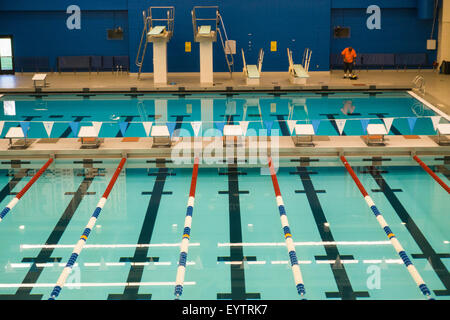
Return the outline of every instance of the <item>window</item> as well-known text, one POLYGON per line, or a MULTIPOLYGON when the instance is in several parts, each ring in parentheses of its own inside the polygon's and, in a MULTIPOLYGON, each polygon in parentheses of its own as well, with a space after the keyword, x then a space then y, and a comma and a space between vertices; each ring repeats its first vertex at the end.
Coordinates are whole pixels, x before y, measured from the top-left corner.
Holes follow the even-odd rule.
POLYGON ((346 27, 336 26, 338 27, 334 27, 334 38, 350 38, 350 27, 346 27))
POLYGON ((13 50, 12 45, 12 36, 0 36, 0 74, 13 74, 14 72, 13 50))

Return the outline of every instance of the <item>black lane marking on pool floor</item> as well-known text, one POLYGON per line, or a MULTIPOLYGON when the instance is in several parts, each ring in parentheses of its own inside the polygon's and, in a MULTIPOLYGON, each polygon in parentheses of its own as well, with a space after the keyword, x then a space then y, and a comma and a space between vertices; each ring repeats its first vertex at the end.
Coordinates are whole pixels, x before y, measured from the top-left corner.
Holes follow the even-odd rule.
MULTIPOLYGON (((315 260, 335 260, 335 263, 330 265, 336 284, 338 288, 338 292, 325 292, 327 298, 340 298, 344 300, 356 300, 357 297, 371 297, 367 291, 354 291, 344 265, 342 264, 341 260, 352 260, 355 258, 351 255, 340 255, 337 245, 323 245, 327 256, 315 256, 315 260)), ((322 190, 315 190, 314 186, 311 180, 310 174, 305 167, 297 167, 297 171, 290 174, 298 174, 301 180, 312 212, 322 241, 327 242, 333 242, 335 241, 329 226, 325 226, 326 218, 317 195, 322 190)))
MULTIPOLYGON (((61 134, 60 138, 67 138, 70 134, 72 131, 70 124, 66 130, 61 134)), ((85 118, 89 118, 92 116, 71 116, 76 119, 72 120, 75 122, 80 122, 85 118)))
POLYGON ((449 258, 449 254, 438 254, 431 245, 395 194, 393 189, 389 186, 377 168, 373 167, 367 167, 368 171, 377 183, 398 216, 404 224, 414 240, 421 250, 423 254, 412 254, 412 257, 418 259, 423 258, 427 259, 429 263, 446 289, 444 290, 433 290, 437 296, 446 296, 450 295, 450 274, 445 265, 441 260, 443 258, 449 258))
MULTIPOLYGON (((85 195, 93 193, 86 192, 93 181, 94 177, 85 177, 74 194, 71 200, 46 241, 44 245, 57 245, 70 222, 74 214, 85 195)), ((32 265, 28 271, 22 283, 23 284, 35 284, 38 280, 45 267, 39 267, 35 264, 48 263, 53 263, 60 262, 62 258, 60 257, 56 257, 52 258, 51 256, 55 248, 42 248, 36 257, 24 257, 21 262, 32 262, 32 265)), ((16 294, 0 294, 0 300, 41 300, 43 296, 42 294, 31 294, 33 287, 22 287, 17 289, 16 294)))
MULTIPOLYGON (((138 115, 122 115, 121 118, 124 117, 126 117, 125 118, 124 122, 128 123, 126 125, 125 131, 127 130, 129 126, 129 122, 133 121, 133 119, 139 117, 138 115)), ((123 137, 123 135, 119 127, 118 134, 117 132, 116 137, 123 137)))
POLYGON ((291 136, 290 131, 288 127, 287 123, 284 117, 289 115, 277 114, 273 114, 270 116, 275 116, 277 119, 282 135, 283 136, 291 136))
POLYGON ((339 116, 341 114, 318 114, 321 116, 325 116, 329 119, 331 124, 337 133, 339 135, 346 136, 346 134, 344 130, 343 130, 341 135, 339 132, 339 130, 335 121, 334 120, 336 119, 335 116, 339 116))
POLYGON ((179 135, 178 134, 177 130, 181 129, 182 123, 183 125, 184 118, 189 117, 191 116, 189 115, 173 115, 170 117, 175 117, 175 120, 176 124, 175 124, 173 136, 175 137, 179 135))
POLYGON ((10 195, 15 186, 21 181, 23 177, 27 176, 28 172, 31 169, 21 169, 16 173, 14 174, 12 179, 1 189, 0 194, 0 202, 4 200, 8 195, 10 195))
MULTIPOLYGON (((260 299, 260 293, 246 293, 244 262, 247 261, 256 261, 256 257, 252 256, 244 256, 242 246, 230 246, 230 255, 227 257, 218 257, 218 261, 222 262, 225 261, 241 262, 241 264, 230 264, 231 284, 231 293, 217 293, 217 299, 221 300, 226 299, 237 300, 256 299, 260 299)), ((248 194, 248 191, 243 191, 239 190, 238 177, 240 175, 245 175, 246 173, 238 171, 237 162, 228 165, 228 191, 219 191, 219 194, 228 194, 229 202, 229 221, 230 243, 242 243, 242 232, 239 194, 244 193, 248 194)))
MULTIPOLYGON (((389 115, 389 113, 369 113, 369 115, 374 115, 383 120, 385 115, 389 115)), ((395 135, 402 135, 400 131, 392 124, 390 130, 395 135)), ((384 121, 383 122, 384 124, 384 121)))
MULTIPOLYGON (((137 244, 150 244, 152 238, 162 196, 162 195, 171 194, 173 193, 164 192, 164 186, 168 175, 175 175, 175 173, 169 173, 167 168, 159 168, 152 191, 148 193, 144 192, 141 194, 151 194, 149 202, 138 240, 137 244)), ((134 285, 132 286, 126 286, 122 294, 108 294, 108 300, 150 300, 153 294, 139 294, 140 285, 134 285)), ((120 262, 140 263, 151 262, 158 262, 160 257, 148 257, 149 247, 135 247, 134 257, 124 257, 120 258, 120 262)), ((140 283, 144 272, 145 266, 132 264, 130 268, 126 282, 140 283)))

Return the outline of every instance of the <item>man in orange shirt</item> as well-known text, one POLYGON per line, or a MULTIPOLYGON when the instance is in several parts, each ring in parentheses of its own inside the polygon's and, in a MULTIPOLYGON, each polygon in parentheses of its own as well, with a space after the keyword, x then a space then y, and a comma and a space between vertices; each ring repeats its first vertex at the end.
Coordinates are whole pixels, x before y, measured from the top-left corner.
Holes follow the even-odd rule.
POLYGON ((357 56, 355 51, 352 47, 348 47, 343 50, 341 54, 343 58, 344 66, 344 78, 350 77, 354 77, 353 72, 353 68, 354 60, 357 56))

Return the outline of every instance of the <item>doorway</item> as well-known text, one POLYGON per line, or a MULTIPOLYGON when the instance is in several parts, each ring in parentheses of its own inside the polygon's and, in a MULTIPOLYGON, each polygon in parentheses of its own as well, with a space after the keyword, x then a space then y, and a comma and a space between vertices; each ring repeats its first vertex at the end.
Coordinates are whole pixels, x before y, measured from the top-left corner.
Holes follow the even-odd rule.
POLYGON ((1 36, 0 34, 0 74, 14 74, 14 66, 13 45, 13 41, 12 36, 1 36))

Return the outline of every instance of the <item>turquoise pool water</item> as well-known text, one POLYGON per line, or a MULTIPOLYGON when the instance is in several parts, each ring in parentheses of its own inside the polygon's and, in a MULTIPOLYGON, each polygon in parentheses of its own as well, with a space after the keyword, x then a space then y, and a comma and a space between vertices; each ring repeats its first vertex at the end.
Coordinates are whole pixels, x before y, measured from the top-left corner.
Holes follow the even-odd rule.
MULTIPOLYGON (((313 166, 301 168, 297 158, 283 163, 277 174, 300 264, 308 299, 424 299, 349 175, 342 165, 323 167, 320 161, 310 161, 313 166)), ((156 168, 154 163, 130 159, 120 175, 76 264, 58 299, 150 299, 154 300, 173 299, 178 260, 192 170, 188 168, 156 168)), ((293 279, 270 176, 261 174, 260 168, 226 166, 217 168, 200 165, 197 186, 185 283, 182 299, 299 299, 293 279)), ((0 299, 47 299, 105 189, 119 161, 111 160, 84 161, 98 170, 85 169, 80 161, 58 160, 31 188, 0 224, 2 238, 0 254, 0 299)), ((440 293, 437 299, 449 299, 450 237, 449 195, 430 176, 417 165, 396 165, 387 161, 391 166, 372 168, 353 165, 356 173, 431 290, 440 293)), ((11 169, 11 164, 4 160, 0 168, 1 204, 2 208, 22 189, 43 161, 22 162, 21 168, 11 169)), ((363 163, 362 159, 349 159, 350 164, 363 163)), ((448 184, 448 176, 437 173, 448 184)), ((423 158, 427 162, 434 158, 423 158)))
POLYGON ((28 137, 33 138, 53 138, 76 137, 80 126, 92 125, 92 122, 101 122, 100 137, 146 137, 146 132, 141 122, 151 122, 155 125, 168 125, 171 131, 179 130, 177 134, 181 136, 194 136, 192 122, 201 122, 202 135, 207 136, 218 135, 217 131, 226 123, 234 125, 248 120, 247 135, 267 135, 267 130, 273 135, 289 136, 292 132, 292 121, 313 124, 317 135, 364 135, 367 123, 383 123, 384 118, 393 118, 390 134, 403 134, 434 135, 435 131, 430 117, 436 113, 405 92, 377 92, 281 93, 277 95, 265 93, 249 94, 191 94, 185 93, 165 95, 143 94, 114 95, 100 94, 70 95, 7 95, 2 98, 4 112, 0 116, 0 121, 5 121, 2 133, 3 137, 11 126, 29 125, 28 137), (347 120, 341 134, 336 124, 335 119, 347 120), (43 121, 51 123, 50 135, 45 131, 43 121))

